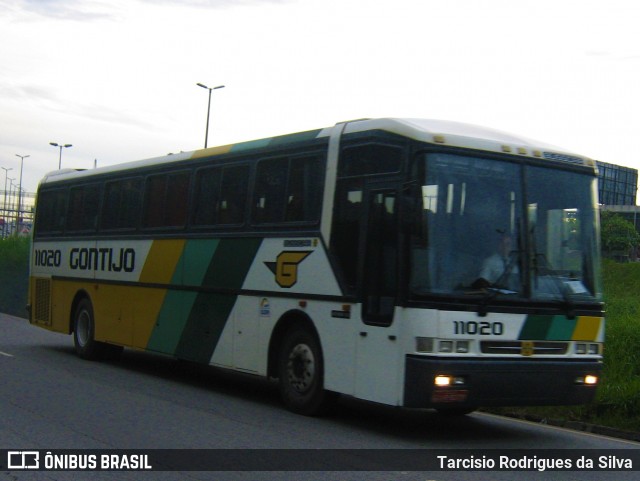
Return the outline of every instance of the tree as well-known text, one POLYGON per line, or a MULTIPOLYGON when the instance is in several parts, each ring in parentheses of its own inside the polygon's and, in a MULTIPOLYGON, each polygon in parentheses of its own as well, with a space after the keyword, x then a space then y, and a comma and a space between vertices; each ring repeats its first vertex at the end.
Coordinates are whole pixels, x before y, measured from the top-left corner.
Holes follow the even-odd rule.
POLYGON ((612 257, 627 256, 631 250, 637 248, 640 243, 640 236, 632 223, 626 220, 621 215, 606 211, 601 211, 601 241, 604 255, 612 257))

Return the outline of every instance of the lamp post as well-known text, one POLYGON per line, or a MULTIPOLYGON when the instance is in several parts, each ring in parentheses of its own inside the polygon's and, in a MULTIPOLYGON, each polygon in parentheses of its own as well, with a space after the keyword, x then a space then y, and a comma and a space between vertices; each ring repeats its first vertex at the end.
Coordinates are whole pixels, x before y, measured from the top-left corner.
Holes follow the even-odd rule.
POLYGON ((208 102, 207 118, 205 136, 205 143, 204 148, 207 148, 208 140, 209 124, 210 112, 211 98, 211 94, 212 90, 220 89, 225 87, 226 86, 222 85, 211 88, 201 83, 197 83, 197 86, 201 87, 208 90, 209 91, 208 102))
POLYGON ((60 144, 52 142, 49 144, 55 147, 59 147, 60 151, 59 158, 59 171, 61 168, 61 157, 62 149, 72 147, 72 144, 60 144))
POLYGON ((22 206, 21 202, 22 198, 22 182, 23 164, 24 158, 30 157, 30 155, 23 155, 17 154, 15 155, 21 158, 20 175, 19 180, 18 203, 17 213, 16 218, 16 228, 19 230, 18 226, 20 222, 20 213, 22 206))
POLYGON ((7 189, 8 171, 14 169, 10 168, 1 167, 5 172, 5 182, 4 193, 3 210, 5 213, 4 217, 4 221, 2 231, 2 237, 4 238, 7 227, 6 224, 6 214, 8 213, 7 204, 7 189))
MULTIPOLYGON (((9 178, 10 183, 9 188, 9 195, 10 209, 12 210, 15 204, 13 199, 14 193, 14 185, 13 180, 14 182, 15 178, 9 178)), ((7 229, 7 234, 10 234, 10 230, 11 226, 9 225, 7 229)), ((10 217, 11 214, 8 212, 9 215, 6 217, 10 217)))

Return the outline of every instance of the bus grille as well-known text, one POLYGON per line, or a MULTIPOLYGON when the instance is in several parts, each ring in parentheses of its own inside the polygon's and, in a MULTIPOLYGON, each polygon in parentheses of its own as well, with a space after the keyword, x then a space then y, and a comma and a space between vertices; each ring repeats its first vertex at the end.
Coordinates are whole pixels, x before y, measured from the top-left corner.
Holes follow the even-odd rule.
POLYGON ((481 341, 481 351, 483 354, 504 355, 523 355, 527 356, 536 355, 563 355, 567 353, 568 347, 568 342, 530 341, 481 341))
POLYGON ((51 324, 51 314, 50 310, 51 302, 51 281, 48 279, 35 279, 35 297, 34 316, 34 320, 39 323, 49 325, 51 324))

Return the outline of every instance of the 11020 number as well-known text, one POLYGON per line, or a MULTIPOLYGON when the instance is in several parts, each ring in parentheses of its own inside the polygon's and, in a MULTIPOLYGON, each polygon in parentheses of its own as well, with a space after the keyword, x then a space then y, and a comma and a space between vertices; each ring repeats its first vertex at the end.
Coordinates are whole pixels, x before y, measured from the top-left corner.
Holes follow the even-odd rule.
POLYGON ((496 336, 504 335, 504 324, 501 322, 495 322, 483 321, 479 322, 475 321, 453 321, 454 327, 454 334, 467 335, 496 336))

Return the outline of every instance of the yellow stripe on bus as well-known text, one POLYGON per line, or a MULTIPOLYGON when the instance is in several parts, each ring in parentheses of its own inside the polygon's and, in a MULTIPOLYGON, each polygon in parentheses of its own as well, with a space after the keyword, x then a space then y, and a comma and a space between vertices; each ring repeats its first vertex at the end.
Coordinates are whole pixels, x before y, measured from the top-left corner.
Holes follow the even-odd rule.
POLYGON ((169 284, 174 274, 176 266, 182 254, 186 241, 183 239, 175 240, 158 240, 154 241, 140 275, 139 282, 144 283, 152 283, 169 284))
POLYGON ((572 336, 572 340, 595 341, 600 330, 603 318, 590 316, 579 316, 572 336))
POLYGON ((191 159, 194 159, 211 156, 225 154, 230 152, 232 148, 235 144, 231 144, 227 145, 214 147, 211 147, 204 149, 196 151, 194 153, 191 157, 191 159))

